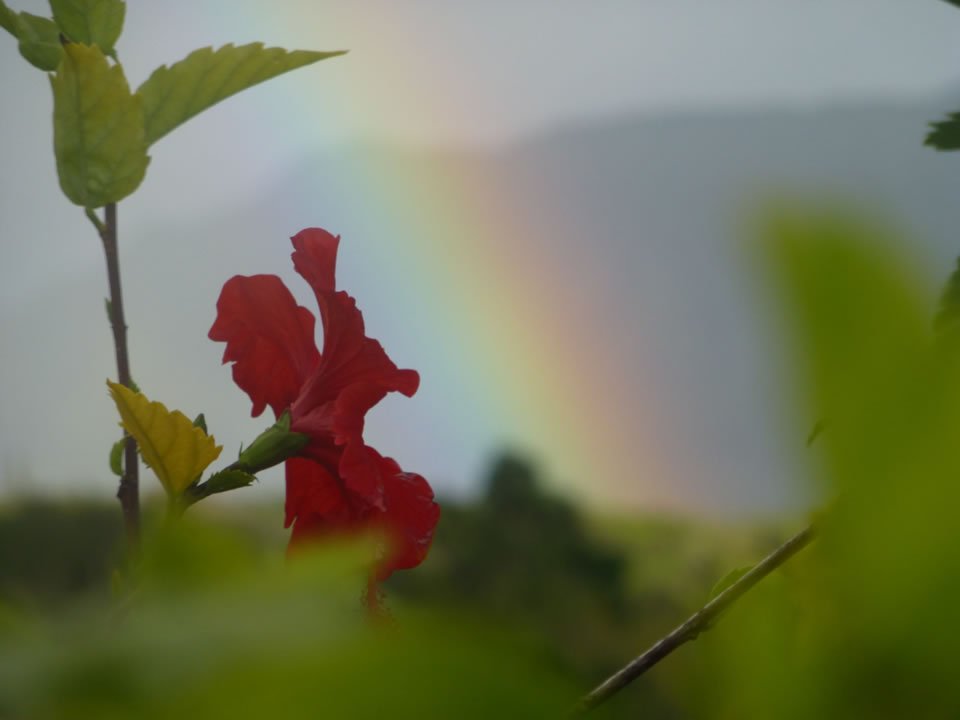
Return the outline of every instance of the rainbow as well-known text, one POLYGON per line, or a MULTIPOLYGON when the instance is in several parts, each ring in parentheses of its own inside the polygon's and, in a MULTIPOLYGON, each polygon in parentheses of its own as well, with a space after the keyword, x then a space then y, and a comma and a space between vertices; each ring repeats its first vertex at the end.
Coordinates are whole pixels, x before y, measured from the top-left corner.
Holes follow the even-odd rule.
MULTIPOLYGON (((363 188, 362 207, 375 208, 379 222, 392 230, 375 248, 398 278, 378 278, 365 293, 387 284, 386 293, 415 294, 414 303, 429 314, 419 322, 431 327, 431 345, 413 361, 393 343, 384 343, 399 365, 416 367, 422 374, 421 392, 407 404, 433 399, 434 422, 455 425, 486 436, 484 455, 503 446, 531 453, 565 493, 588 503, 652 508, 689 507, 691 498, 679 497, 657 436, 656 388, 645 382, 644 367, 628 367, 625 359, 612 353, 617 327, 591 328, 589 343, 570 308, 595 301, 587 285, 570 284, 570 269, 559 255, 546 255, 527 239, 545 237, 550 208, 532 207, 517 211, 503 192, 477 173, 467 177, 446 177, 435 167, 402 176, 375 160, 355 165, 349 185, 363 188), (624 407, 640 386, 651 407, 624 407), (612 343, 596 342, 605 334, 612 343)), ((389 77, 421 79, 415 87, 384 82, 384 73, 336 67, 350 77, 347 84, 326 81, 305 94, 303 75, 290 104, 264 115, 241 131, 249 137, 304 123, 305 137, 322 121, 343 128, 383 107, 383 92, 407 121, 412 116, 428 127, 438 112, 468 121, 468 113, 501 111, 497 108, 479 109, 466 98, 437 98, 432 88, 452 85, 438 76, 456 72, 456 68, 438 66, 410 51, 419 29, 398 24, 376 25, 376 49, 351 47, 351 43, 316 36, 295 12, 272 7, 269 13, 248 18, 268 43, 319 49, 350 48, 353 54, 369 49, 390 66, 389 77)), ((414 470, 431 473, 429 457, 410 457, 397 447, 383 449, 414 470)), ((350 234, 324 217, 310 222, 345 235, 341 256, 350 253, 350 234)), ((305 4, 299 10, 322 24, 320 12, 305 4)), ((349 285, 366 313, 370 298, 349 285)), ((475 474, 481 468, 462 468, 458 472, 475 474)), ((330 178, 318 179, 317 192, 330 178)))

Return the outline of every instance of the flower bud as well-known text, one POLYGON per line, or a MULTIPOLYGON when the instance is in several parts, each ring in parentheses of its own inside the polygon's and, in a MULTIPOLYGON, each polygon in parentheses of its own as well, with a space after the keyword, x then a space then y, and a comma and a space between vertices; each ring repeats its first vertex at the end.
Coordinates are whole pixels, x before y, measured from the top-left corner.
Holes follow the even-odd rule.
POLYGON ((279 464, 294 456, 310 442, 310 435, 290 431, 290 413, 286 410, 275 424, 262 433, 246 448, 241 452, 235 467, 253 475, 260 471, 279 464))

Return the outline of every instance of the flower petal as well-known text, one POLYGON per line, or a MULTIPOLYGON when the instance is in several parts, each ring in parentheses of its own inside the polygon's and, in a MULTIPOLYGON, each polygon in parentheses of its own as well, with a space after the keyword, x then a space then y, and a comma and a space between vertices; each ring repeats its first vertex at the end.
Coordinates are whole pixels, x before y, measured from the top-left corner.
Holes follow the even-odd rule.
POLYGON ((291 458, 286 463, 285 472, 286 478, 285 527, 289 527, 296 522, 293 535, 301 535, 309 526, 326 525, 330 528, 348 526, 355 520, 354 513, 341 485, 327 470, 323 465, 307 458, 291 458))
POLYGON ((340 238, 320 228, 306 228, 291 238, 295 251, 291 254, 295 269, 311 286, 318 302, 324 334, 324 354, 329 354, 336 365, 354 356, 359 350, 365 337, 362 317, 352 297, 343 292, 337 293, 335 285, 335 273, 337 252, 340 238))
POLYGON ((343 390, 357 382, 378 386, 382 392, 398 391, 410 397, 417 391, 420 376, 414 371, 398 369, 377 341, 366 337, 363 318, 353 298, 346 293, 335 289, 335 267, 339 238, 319 228, 308 228, 291 238, 296 251, 292 255, 295 268, 311 286, 317 299, 324 330, 322 359, 316 371, 308 381, 293 410, 294 416, 302 416, 336 399, 343 390))
POLYGON ((380 457, 380 463, 384 486, 385 509, 376 522, 384 527, 392 544, 391 548, 379 570, 379 579, 384 580, 395 570, 416 567, 425 559, 431 545, 434 531, 440 515, 440 507, 434 500, 434 494, 428 482, 418 474, 403 472, 393 459, 380 457))
POLYGON ((381 467, 378 461, 380 456, 371 448, 365 445, 359 437, 347 443, 342 454, 339 465, 339 473, 343 480, 345 489, 351 494, 377 510, 384 510, 384 479, 381 474, 381 467))
POLYGON ((306 412, 295 416, 291 427, 293 431, 308 434, 318 440, 330 436, 336 445, 343 445, 363 434, 365 414, 385 396, 387 391, 378 384, 361 382, 350 385, 343 389, 336 398, 306 412))
POLYGON ((307 309, 297 305, 292 295, 279 278, 272 275, 236 276, 226 282, 217 301, 217 317, 209 333, 210 339, 227 343, 223 358, 224 363, 233 362, 233 379, 249 395, 253 404, 252 415, 259 416, 268 404, 277 416, 293 403, 305 381, 316 368, 320 358, 314 340, 314 317, 307 309))
POLYGON ((372 471, 380 481, 384 499, 383 506, 378 508, 348 489, 320 463, 304 458, 295 458, 287 461, 286 527, 293 525, 290 542, 292 548, 332 535, 376 531, 385 532, 388 545, 377 569, 377 578, 385 581, 395 570, 415 567, 423 561, 429 550, 440 512, 429 484, 421 475, 403 472, 394 460, 380 456, 373 448, 363 447, 365 457, 376 466, 372 471))

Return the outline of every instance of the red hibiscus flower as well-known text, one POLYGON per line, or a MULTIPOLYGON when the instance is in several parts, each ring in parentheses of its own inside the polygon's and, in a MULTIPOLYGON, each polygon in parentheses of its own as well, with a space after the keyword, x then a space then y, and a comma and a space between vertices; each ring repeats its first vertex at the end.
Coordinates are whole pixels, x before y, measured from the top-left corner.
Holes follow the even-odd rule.
POLYGON ((319 228, 309 228, 292 237, 294 267, 315 292, 323 327, 323 352, 316 350, 313 314, 298 304, 281 280, 273 275, 235 276, 225 283, 217 303, 217 317, 208 335, 212 340, 226 342, 223 363, 232 362, 233 379, 253 402, 252 416, 259 416, 268 405, 276 417, 290 412, 290 431, 309 435, 309 443, 286 463, 286 528, 292 525, 291 546, 330 534, 375 529, 387 533, 391 549, 379 565, 378 576, 384 580, 393 570, 414 567, 426 557, 440 512, 429 483, 420 475, 402 472, 398 464, 363 443, 364 415, 389 392, 398 391, 411 397, 418 388, 419 376, 415 371, 398 369, 377 341, 365 335, 363 319, 353 297, 335 288, 335 265, 339 238, 319 228))

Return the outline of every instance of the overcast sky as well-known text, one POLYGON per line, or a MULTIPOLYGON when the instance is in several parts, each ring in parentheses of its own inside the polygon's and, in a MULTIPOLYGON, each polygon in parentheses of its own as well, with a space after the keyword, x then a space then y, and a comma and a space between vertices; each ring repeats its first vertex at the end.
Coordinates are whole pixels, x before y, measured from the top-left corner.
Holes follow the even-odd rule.
MULTIPOLYGON (((354 140, 393 139, 419 144, 497 142, 552 126, 625 112, 660 112, 677 108, 805 105, 926 95, 960 85, 960 12, 940 0, 720 0, 635 0, 587 3, 580 0, 538 0, 474 2, 463 0, 270 0, 173 0, 161 3, 129 3, 125 29, 118 46, 131 86, 139 85, 157 65, 175 61, 199 46, 258 41, 289 48, 350 49, 350 55, 287 75, 219 105, 165 139, 154 154, 147 181, 154 194, 151 203, 132 202, 126 213, 157 212, 167 199, 181 215, 229 206, 234 198, 255 192, 264 179, 278 176, 314 149, 354 140), (185 187, 182 169, 191 166, 190 181, 185 187), (222 173, 224 165, 244 172, 222 173)), ((50 90, 42 74, 21 60, 11 37, 0 37, 0 84, 7 100, 0 105, 0 148, 4 162, 0 211, 5 234, 20 238, 36 226, 39 208, 73 224, 74 215, 57 190, 51 151, 50 90)), ((29 243, 8 241, 0 244, 0 301, 11 302, 28 292, 46 272, 45 254, 29 243)), ((59 263, 65 269, 100 261, 75 243, 59 263)), ((47 15, 46 2, 20 0, 13 7, 47 15)))
MULTIPOLYGON (((940 0, 637 0, 617 2, 574 0, 349 0, 321 2, 314 0, 172 0, 160 3, 130 2, 119 50, 132 86, 138 85, 157 65, 177 60, 198 46, 255 41, 291 48, 351 50, 348 56, 298 71, 234 98, 196 119, 157 145, 143 191, 122 206, 122 241, 128 249, 159 227, 181 227, 229 210, 239 199, 251 197, 315 150, 370 141, 458 146, 497 144, 557 126, 625 113, 658 113, 679 109, 796 105, 814 107, 830 103, 926 96, 960 87, 960 12, 940 0)), ((21 60, 11 37, 0 36, 0 158, 0 334, 0 365, 23 367, 30 362, 31 348, 11 344, 12 329, 30 321, 32 308, 56 288, 83 274, 103 273, 100 248, 79 212, 60 195, 52 158, 49 85, 41 73, 21 60)), ((0 410, 0 481, 27 469, 39 479, 102 476, 102 452, 83 455, 43 451, 44 444, 26 442, 20 428, 43 428, 55 403, 61 416, 86 417, 70 397, 51 398, 19 377, 3 376, 0 410)), ((45 3, 10 0, 13 8, 47 15, 45 3)), ((103 373, 92 372, 91 382, 101 383, 103 373)), ((490 439, 477 437, 478 448, 490 439)))
MULTIPOLYGON (((318 114, 309 134, 310 143, 348 135, 396 136, 420 140, 497 138, 578 117, 628 110, 743 103, 816 102, 837 98, 925 93, 954 81, 959 57, 956 10, 940 0, 724 0, 632 0, 585 3, 581 0, 533 0, 477 2, 466 0, 270 0, 173 0, 161 3, 129 3, 126 27, 119 46, 131 82, 138 85, 156 65, 171 61, 202 45, 263 40, 268 44, 315 49, 348 48, 353 54, 334 71, 327 68, 311 77, 275 82, 246 99, 243 114, 268 114, 272 107, 294 107, 318 114), (337 98, 322 112, 314 98, 337 98)), ((2 86, 14 89, 18 103, 4 103, 4 128, 43 131, 33 120, 47 90, 32 71, 17 61, 15 46, 9 39, 0 48, 2 86)), ((47 3, 21 0, 12 5, 43 14, 47 3)), ((303 135, 289 138, 290 145, 302 150, 303 135)))

